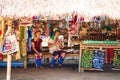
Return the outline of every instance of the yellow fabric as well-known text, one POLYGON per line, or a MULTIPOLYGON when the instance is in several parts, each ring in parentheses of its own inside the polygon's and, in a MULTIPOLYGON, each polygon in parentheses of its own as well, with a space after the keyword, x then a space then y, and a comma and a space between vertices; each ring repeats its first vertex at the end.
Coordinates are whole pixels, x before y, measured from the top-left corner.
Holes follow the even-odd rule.
POLYGON ((6 62, 7 60, 7 55, 3 55, 3 61, 6 62))
POLYGON ((0 44, 1 46, 3 35, 4 35, 4 31, 5 25, 4 24, 4 20, 1 16, 0 19, 0 32, 1 30, 0 39, 0 44))
MULTIPOLYGON (((16 54, 16 59, 21 59, 20 52, 20 44, 19 47, 19 49, 16 54)), ((19 45, 20 43, 18 42, 19 45)))
MULTIPOLYGON (((21 59, 21 54, 20 49, 21 45, 20 47, 20 42, 18 42, 19 46, 19 49, 15 57, 17 60, 20 59, 21 59)), ((18 25, 19 30, 20 30, 20 26, 22 25, 18 25)), ((20 37, 20 36, 21 35, 17 36, 20 37)))
POLYGON ((26 46, 26 41, 22 41, 21 44, 22 51, 21 49, 22 56, 26 56, 27 55, 26 46))
MULTIPOLYGON (((24 29, 25 27, 24 32, 24 36, 23 34, 24 38, 21 42, 20 45, 21 49, 19 50, 22 52, 20 52, 22 56, 26 56, 27 54, 26 41, 26 26, 24 26, 24 29)), ((22 27, 23 27, 23 25, 21 25, 22 27)))

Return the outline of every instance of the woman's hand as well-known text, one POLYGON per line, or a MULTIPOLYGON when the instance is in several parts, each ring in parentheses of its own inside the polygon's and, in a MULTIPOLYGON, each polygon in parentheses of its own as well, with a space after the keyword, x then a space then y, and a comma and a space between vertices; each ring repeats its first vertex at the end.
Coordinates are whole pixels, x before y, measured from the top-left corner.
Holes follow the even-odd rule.
POLYGON ((58 41, 57 44, 60 48, 63 48, 62 42, 60 41, 58 41))

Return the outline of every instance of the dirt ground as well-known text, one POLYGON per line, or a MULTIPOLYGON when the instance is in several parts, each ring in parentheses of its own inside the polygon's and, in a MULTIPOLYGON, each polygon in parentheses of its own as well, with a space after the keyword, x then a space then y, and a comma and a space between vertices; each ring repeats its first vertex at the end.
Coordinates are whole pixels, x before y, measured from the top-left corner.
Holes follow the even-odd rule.
MULTIPOLYGON (((12 68, 11 80, 120 80, 120 71, 112 71, 108 72, 98 71, 92 71, 78 72, 77 64, 64 64, 62 68, 54 67, 56 68, 50 68, 48 64, 44 64, 43 66, 45 67, 42 69, 40 69, 36 68, 34 64, 29 64, 28 68, 27 69, 21 68, 12 68)), ((0 68, 0 80, 6 80, 6 68, 4 67, 5 68, 0 68)))

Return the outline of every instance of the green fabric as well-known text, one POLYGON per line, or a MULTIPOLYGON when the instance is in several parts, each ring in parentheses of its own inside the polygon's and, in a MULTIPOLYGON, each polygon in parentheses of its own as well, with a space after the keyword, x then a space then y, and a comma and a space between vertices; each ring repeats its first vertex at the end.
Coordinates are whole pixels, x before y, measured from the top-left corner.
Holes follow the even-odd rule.
POLYGON ((25 27, 24 26, 20 26, 20 40, 21 42, 24 38, 24 33, 25 27))
POLYGON ((83 43, 86 44, 104 44, 102 43, 107 44, 120 44, 120 42, 116 41, 109 41, 105 40, 107 41, 102 41, 90 40, 84 40, 83 43))
POLYGON ((92 64, 93 56, 93 52, 88 50, 84 50, 82 54, 81 67, 84 68, 92 68, 92 64))
POLYGON ((54 34, 52 34, 52 40, 54 40, 54 34))
POLYGON ((119 68, 120 70, 120 51, 116 51, 114 54, 113 64, 114 68, 119 68))
POLYGON ((51 26, 49 22, 48 25, 49 29, 51 26))
POLYGON ((107 29, 105 30, 111 31, 112 29, 112 27, 108 25, 107 26, 103 26, 102 29, 107 29))

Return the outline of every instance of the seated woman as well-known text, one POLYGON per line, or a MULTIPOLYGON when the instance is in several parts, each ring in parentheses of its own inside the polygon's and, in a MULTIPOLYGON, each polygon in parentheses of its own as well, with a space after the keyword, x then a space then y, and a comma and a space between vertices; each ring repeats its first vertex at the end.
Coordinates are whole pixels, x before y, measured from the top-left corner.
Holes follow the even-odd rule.
POLYGON ((54 67, 55 63, 58 58, 59 60, 58 59, 59 62, 58 68, 59 67, 61 67, 63 63, 63 62, 66 54, 67 53, 60 48, 64 48, 63 47, 62 43, 58 38, 60 34, 60 32, 59 31, 55 31, 54 36, 55 34, 54 39, 55 40, 50 39, 48 42, 49 50, 52 55, 53 55, 53 60, 52 58, 50 66, 53 67, 54 67))
POLYGON ((32 39, 32 49, 31 50, 35 56, 35 61, 37 65, 38 68, 42 68, 41 62, 42 58, 42 50, 43 50, 42 46, 41 42, 42 44, 42 39, 40 39, 41 32, 39 31, 40 30, 36 31, 34 35, 34 39, 32 39))

